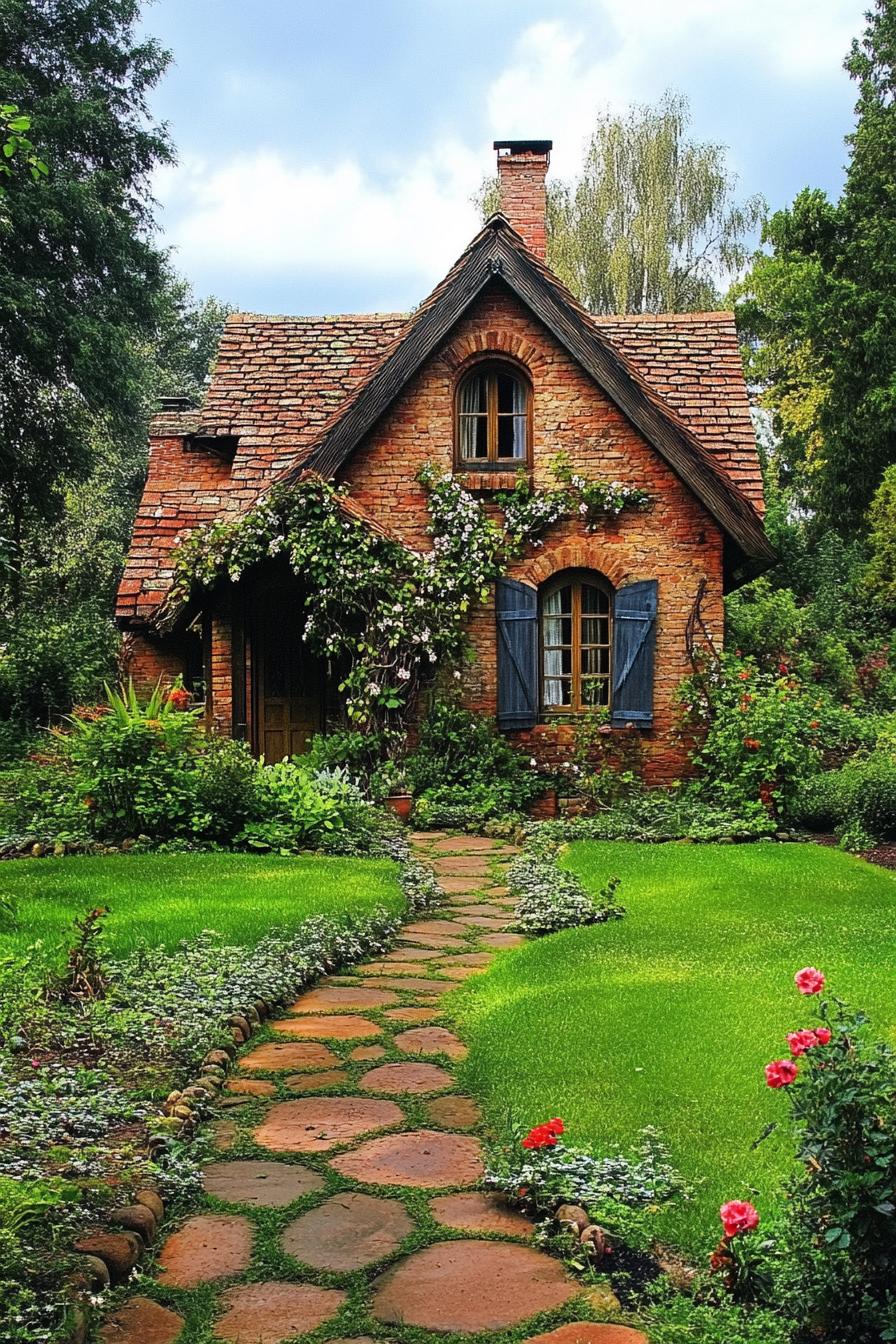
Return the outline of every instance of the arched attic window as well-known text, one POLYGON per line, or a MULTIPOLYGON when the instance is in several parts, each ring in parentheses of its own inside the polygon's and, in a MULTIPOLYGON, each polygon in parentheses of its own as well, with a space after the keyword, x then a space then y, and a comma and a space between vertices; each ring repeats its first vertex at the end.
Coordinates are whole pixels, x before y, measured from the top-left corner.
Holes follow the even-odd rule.
POLYGON ((462 377, 457 386, 455 409, 456 464, 463 469, 519 468, 529 463, 531 438, 531 389, 524 375, 510 364, 490 361, 478 363, 462 377))

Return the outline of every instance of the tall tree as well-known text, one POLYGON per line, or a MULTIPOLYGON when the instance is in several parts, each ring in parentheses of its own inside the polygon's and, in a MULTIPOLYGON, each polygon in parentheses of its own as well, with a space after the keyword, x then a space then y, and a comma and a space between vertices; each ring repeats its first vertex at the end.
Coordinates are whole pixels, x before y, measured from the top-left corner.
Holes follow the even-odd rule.
POLYGON ((770 250, 757 256, 739 292, 741 326, 751 351, 750 360, 764 400, 774 416, 784 474, 794 482, 797 502, 813 509, 817 525, 855 535, 864 528, 865 513, 887 466, 896 460, 896 0, 876 0, 862 37, 855 41, 844 65, 858 85, 855 131, 848 137, 849 159, 841 201, 832 204, 821 191, 802 191, 791 208, 771 217, 764 238, 770 250))
POLYGON ((50 169, 39 181, 20 177, 15 191, 6 193, 0 218, 0 527, 18 554, 28 522, 59 514, 67 485, 90 472, 97 423, 109 434, 126 433, 138 408, 143 385, 141 343, 152 339, 164 277, 164 260, 154 242, 149 176, 155 166, 172 158, 167 135, 148 115, 147 97, 169 61, 155 40, 138 38, 139 0, 0 0, 0 85, 6 98, 30 119, 30 135, 50 169))
MULTIPOLYGON (((591 135, 581 173, 574 181, 548 183, 548 263, 579 299, 595 313, 693 311, 718 307, 721 285, 726 285, 751 254, 750 236, 760 225, 765 209, 762 197, 736 200, 736 178, 727 165, 725 147, 689 138, 690 114, 686 98, 668 91, 656 106, 634 105, 624 115, 601 114, 591 135)), ((498 207, 497 183, 487 181, 477 198, 484 215, 498 207)))

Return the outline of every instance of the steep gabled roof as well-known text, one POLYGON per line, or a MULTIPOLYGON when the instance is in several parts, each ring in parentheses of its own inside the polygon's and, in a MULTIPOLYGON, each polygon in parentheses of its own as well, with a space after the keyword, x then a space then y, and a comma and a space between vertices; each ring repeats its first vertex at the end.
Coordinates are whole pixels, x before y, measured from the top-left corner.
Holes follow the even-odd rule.
POLYGON ((497 279, 508 285, 590 375, 691 490, 748 558, 767 561, 774 556, 755 508, 683 420, 552 273, 528 249, 502 215, 492 217, 433 292, 407 322, 388 354, 346 401, 307 458, 284 471, 283 479, 293 480, 307 467, 329 477, 337 473, 372 427, 378 422, 410 379, 443 340, 485 286, 497 279))

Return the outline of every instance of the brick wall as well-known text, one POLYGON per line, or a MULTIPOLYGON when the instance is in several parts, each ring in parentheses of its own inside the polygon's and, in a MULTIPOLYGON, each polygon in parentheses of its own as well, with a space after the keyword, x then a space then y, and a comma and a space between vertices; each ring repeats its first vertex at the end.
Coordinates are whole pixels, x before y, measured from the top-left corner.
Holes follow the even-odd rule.
MULTIPOLYGON (((674 741, 674 691, 688 669, 684 630, 701 578, 709 582, 702 610, 712 632, 722 638, 722 538, 719 528, 699 502, 556 341, 505 288, 497 284, 489 289, 404 391, 390 413, 357 452, 344 473, 359 501, 416 547, 427 546, 425 496, 413 477, 427 459, 449 470, 453 460, 453 393, 457 375, 467 360, 488 349, 515 360, 528 370, 533 384, 533 475, 537 485, 550 486, 550 460, 561 450, 584 474, 647 488, 653 503, 647 512, 625 512, 590 537, 581 525, 571 521, 550 530, 543 544, 512 569, 509 576, 538 585, 562 569, 583 567, 599 570, 615 585, 640 579, 659 580, 654 725, 644 736, 650 781, 677 778, 686 766, 686 755, 674 741)), ((474 614, 469 629, 478 658, 463 682, 469 707, 491 715, 496 711, 496 637, 492 603, 474 614)), ((511 737, 545 764, 561 760, 572 734, 572 727, 551 722, 511 737)))
POLYGON ((549 153, 526 150, 521 152, 499 153, 497 160, 501 210, 511 225, 523 238, 530 250, 543 260, 546 254, 546 174, 549 162, 549 153))

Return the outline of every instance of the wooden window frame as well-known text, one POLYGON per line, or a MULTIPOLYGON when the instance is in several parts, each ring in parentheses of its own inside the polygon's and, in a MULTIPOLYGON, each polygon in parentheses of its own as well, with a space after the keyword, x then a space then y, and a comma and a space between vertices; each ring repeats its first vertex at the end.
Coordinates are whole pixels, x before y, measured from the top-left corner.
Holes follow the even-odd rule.
POLYGON ((466 366, 456 380, 454 398, 454 457, 456 469, 465 472, 516 472, 531 468, 533 432, 533 397, 531 380, 523 369, 509 361, 487 358, 466 366), (497 377, 501 372, 513 378, 523 387, 525 399, 525 454, 518 458, 497 457, 498 440, 497 377), (461 455, 461 393, 467 378, 484 375, 487 379, 487 456, 480 458, 466 458, 461 455))
MULTIPOLYGON (((614 588, 599 572, 587 570, 572 570, 556 575, 542 587, 539 593, 538 626, 539 690, 540 715, 546 719, 575 716, 596 708, 606 709, 609 715, 612 711, 613 655, 614 637, 614 588), (572 587, 571 645, 550 645, 551 648, 571 648, 571 671, 570 675, 571 701, 569 705, 547 705, 545 698, 545 681, 554 679, 545 677, 545 601, 555 592, 568 586, 572 587), (602 591, 608 599, 608 638, 606 644, 582 644, 582 585, 591 586, 602 591), (607 648, 607 677, 594 679, 605 680, 607 685, 607 699, 605 704, 584 703, 582 695, 582 682, 581 656, 583 648, 607 648)), ((600 613, 585 613, 592 616, 600 613)))

